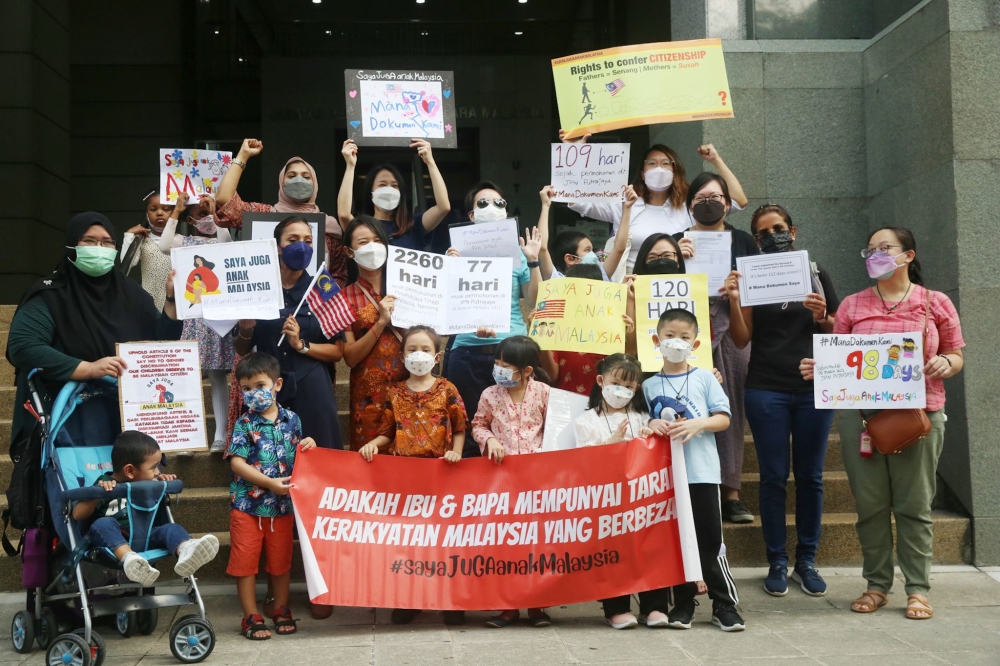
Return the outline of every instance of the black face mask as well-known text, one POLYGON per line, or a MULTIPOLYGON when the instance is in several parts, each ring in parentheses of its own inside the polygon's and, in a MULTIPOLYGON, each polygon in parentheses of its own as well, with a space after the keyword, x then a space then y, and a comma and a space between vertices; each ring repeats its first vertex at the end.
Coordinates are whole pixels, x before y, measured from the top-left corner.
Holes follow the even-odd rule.
POLYGON ((725 216, 725 202, 719 202, 705 201, 694 205, 691 210, 693 218, 698 222, 706 226, 714 224, 720 221, 725 216))
POLYGON ((762 253, 775 253, 788 251, 791 248, 793 241, 790 231, 783 231, 769 234, 759 241, 759 245, 762 253))
POLYGON ((679 274, 680 270, 679 264, 676 260, 660 258, 646 263, 646 274, 664 275, 679 274))

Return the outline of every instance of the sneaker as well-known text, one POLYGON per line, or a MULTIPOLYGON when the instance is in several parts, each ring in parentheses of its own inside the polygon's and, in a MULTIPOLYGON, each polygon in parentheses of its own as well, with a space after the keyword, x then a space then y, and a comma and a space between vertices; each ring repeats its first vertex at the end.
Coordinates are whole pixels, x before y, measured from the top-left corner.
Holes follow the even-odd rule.
POLYGON ((145 588, 153 586, 158 578, 160 573, 157 569, 152 567, 146 559, 134 552, 130 552, 125 555, 122 561, 124 572, 128 579, 139 584, 145 588))
POLYGON ((465 625, 466 620, 464 611, 456 611, 444 611, 443 615, 444 617, 444 624, 449 625, 465 625))
POLYGON ((730 500, 722 502, 722 512, 723 518, 733 523, 749 523, 753 521, 754 517, 740 500, 730 500))
POLYGON ((222 440, 216 440, 211 444, 210 449, 210 453, 224 453, 227 448, 227 443, 222 440))
POLYGON ((182 577, 189 577, 200 568, 215 558, 219 550, 219 541, 215 535, 209 534, 196 539, 189 540, 181 544, 178 549, 178 559, 174 569, 175 573, 182 577))
POLYGON ((421 610, 413 609, 394 609, 391 614, 391 622, 398 625, 411 623, 419 614, 421 610))
POLYGON ((639 624, 637 618, 629 612, 625 613, 622 613, 605 619, 606 623, 614 629, 621 630, 635 627, 639 624))
POLYGON ((699 605, 697 600, 691 599, 689 601, 678 603, 669 611, 667 623, 669 627, 677 629, 691 629, 693 619, 695 612, 695 607, 699 605))
POLYGON ((719 605, 713 609, 712 619, 712 623, 719 627, 723 632, 736 632, 745 630, 745 624, 743 619, 737 612, 734 606, 728 605, 719 605))
POLYGON ((767 594, 777 597, 781 597, 787 595, 787 565, 779 564, 781 565, 771 565, 764 581, 764 589, 767 594))
POLYGON ((800 584, 802 591, 811 596, 825 596, 827 589, 827 585, 816 569, 811 565, 797 565, 794 569, 792 575, 792 580, 800 584))
POLYGON ((669 623, 669 619, 667 615, 659 611, 653 611, 647 615, 639 615, 639 622, 645 625, 649 628, 655 628, 666 627, 669 623))

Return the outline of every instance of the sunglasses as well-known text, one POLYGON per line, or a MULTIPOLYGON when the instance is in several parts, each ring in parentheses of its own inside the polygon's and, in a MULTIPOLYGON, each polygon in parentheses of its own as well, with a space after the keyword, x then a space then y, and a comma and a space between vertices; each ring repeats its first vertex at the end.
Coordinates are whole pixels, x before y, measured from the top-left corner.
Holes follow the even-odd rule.
POLYGON ((483 209, 491 205, 491 204, 498 208, 505 209, 508 203, 502 198, 496 198, 492 200, 485 197, 479 199, 476 203, 477 208, 483 209))

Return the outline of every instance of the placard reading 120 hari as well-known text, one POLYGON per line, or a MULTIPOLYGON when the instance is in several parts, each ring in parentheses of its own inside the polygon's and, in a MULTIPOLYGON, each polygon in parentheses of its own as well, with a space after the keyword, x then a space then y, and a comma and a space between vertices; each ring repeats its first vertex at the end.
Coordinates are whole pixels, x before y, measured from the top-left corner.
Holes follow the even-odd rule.
POLYGON ((893 409, 926 408, 926 399, 922 334, 916 332, 866 335, 814 335, 814 354, 815 362, 814 379, 815 407, 819 409, 893 409))

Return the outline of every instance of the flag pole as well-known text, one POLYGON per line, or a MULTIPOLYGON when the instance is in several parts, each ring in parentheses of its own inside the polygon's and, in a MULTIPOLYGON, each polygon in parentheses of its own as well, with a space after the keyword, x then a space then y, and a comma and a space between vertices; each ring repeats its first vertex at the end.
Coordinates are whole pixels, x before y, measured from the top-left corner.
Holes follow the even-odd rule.
MULTIPOLYGON (((291 317, 295 317, 298 313, 303 305, 306 301, 308 295, 318 279, 318 278, 326 268, 326 263, 324 260, 321 264, 306 290, 303 297, 296 308, 291 317)), ((279 348, 286 336, 285 336, 284 332, 279 339, 277 345, 279 348)))

